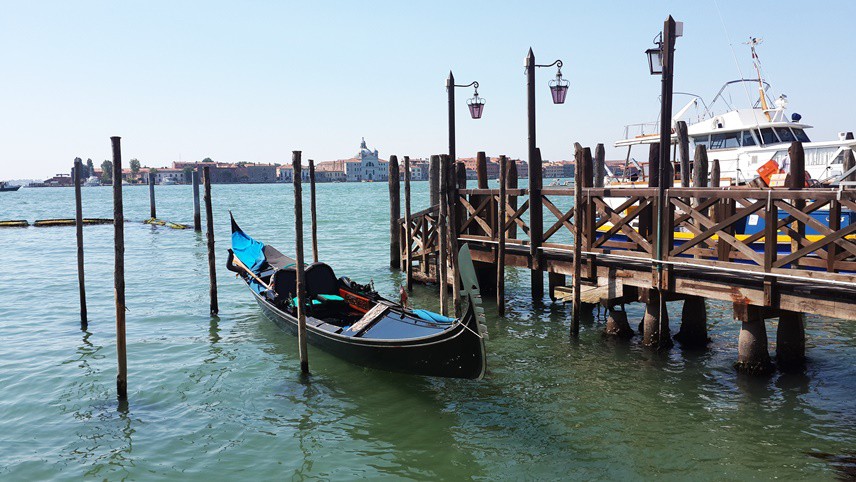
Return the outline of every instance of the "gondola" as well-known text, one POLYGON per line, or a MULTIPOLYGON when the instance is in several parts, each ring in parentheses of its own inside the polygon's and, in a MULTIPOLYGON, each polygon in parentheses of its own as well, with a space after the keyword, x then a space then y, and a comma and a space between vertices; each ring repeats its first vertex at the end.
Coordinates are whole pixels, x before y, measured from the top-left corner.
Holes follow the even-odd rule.
MULTIPOLYGON (((307 342, 351 363, 378 369, 427 376, 479 379, 484 376, 486 368, 485 343, 487 333, 479 288, 467 245, 460 249, 459 262, 462 282, 463 316, 458 320, 425 310, 412 310, 380 296, 371 285, 362 285, 346 277, 337 278, 330 266, 322 262, 309 263, 305 268, 307 342)), ((232 247, 228 250, 227 269, 236 273, 246 284, 265 316, 290 333, 297 334, 296 261, 270 246, 257 241, 244 233, 232 217, 232 247)))

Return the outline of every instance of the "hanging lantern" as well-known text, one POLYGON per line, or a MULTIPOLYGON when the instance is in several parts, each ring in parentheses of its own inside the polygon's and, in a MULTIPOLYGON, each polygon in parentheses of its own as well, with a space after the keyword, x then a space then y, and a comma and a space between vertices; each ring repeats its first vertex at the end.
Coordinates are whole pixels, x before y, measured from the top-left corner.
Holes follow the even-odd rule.
POLYGON ((560 60, 558 63, 558 71, 555 79, 550 81, 549 84, 554 105, 555 104, 564 104, 569 86, 569 82, 563 79, 561 71, 562 64, 560 60))
POLYGON ((477 90, 478 86, 476 82, 475 88, 474 97, 467 100, 467 103, 472 119, 480 119, 482 115, 485 102, 485 99, 479 97, 477 90))
POLYGON ((655 37, 654 43, 657 45, 657 48, 652 48, 645 51, 648 58, 649 68, 651 75, 661 75, 663 72, 663 50, 662 33, 655 37))

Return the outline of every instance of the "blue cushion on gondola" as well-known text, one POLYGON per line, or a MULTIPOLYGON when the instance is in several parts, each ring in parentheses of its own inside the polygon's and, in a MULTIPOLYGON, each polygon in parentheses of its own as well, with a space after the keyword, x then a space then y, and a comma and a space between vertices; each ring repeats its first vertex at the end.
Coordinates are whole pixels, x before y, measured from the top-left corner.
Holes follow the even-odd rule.
POLYGON ((318 294, 317 297, 319 300, 326 301, 344 301, 344 298, 340 296, 336 295, 326 294, 318 294))
POLYGON ((412 312, 417 315, 421 320, 438 323, 452 323, 456 321, 454 318, 449 318, 437 313, 432 312, 427 310, 417 309, 412 312))
MULTIPOLYGON (((312 306, 316 306, 321 305, 321 301, 320 301, 316 299, 313 299, 309 301, 312 306)), ((294 307, 295 306, 297 306, 298 302, 298 297, 294 297, 293 300, 294 307)))

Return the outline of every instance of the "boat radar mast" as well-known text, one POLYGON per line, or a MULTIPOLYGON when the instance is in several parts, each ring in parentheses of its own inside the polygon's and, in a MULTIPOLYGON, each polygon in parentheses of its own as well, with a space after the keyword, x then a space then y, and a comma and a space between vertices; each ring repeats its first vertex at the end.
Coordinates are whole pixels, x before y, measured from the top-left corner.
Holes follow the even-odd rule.
POLYGON ((758 77, 760 103, 765 116, 769 123, 772 119, 769 111, 769 107, 766 101, 764 86, 764 82, 762 77, 760 60, 756 51, 756 46, 761 44, 764 40, 762 38, 750 37, 748 42, 744 42, 751 47, 752 60, 758 77))

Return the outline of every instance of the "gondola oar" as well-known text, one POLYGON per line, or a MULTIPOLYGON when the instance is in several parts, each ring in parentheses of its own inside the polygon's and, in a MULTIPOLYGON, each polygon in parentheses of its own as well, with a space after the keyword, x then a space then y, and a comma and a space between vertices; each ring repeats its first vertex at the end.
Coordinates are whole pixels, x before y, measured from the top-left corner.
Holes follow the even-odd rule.
POLYGON ((236 265, 242 269, 261 285, 272 292, 276 295, 275 290, 270 285, 266 283, 258 276, 249 269, 237 256, 233 256, 232 263, 236 265))

